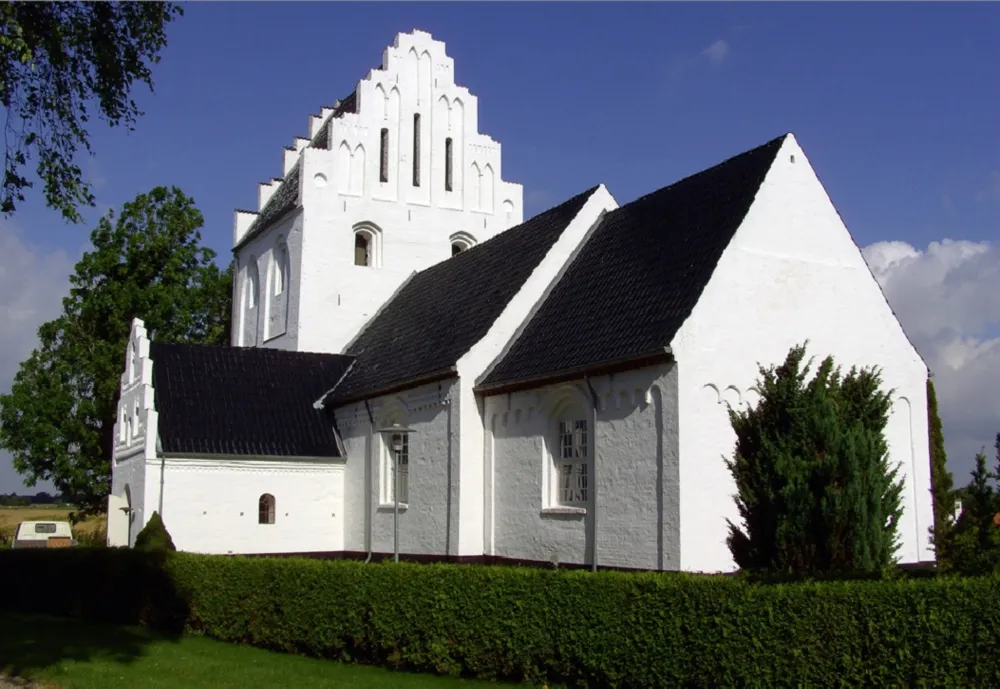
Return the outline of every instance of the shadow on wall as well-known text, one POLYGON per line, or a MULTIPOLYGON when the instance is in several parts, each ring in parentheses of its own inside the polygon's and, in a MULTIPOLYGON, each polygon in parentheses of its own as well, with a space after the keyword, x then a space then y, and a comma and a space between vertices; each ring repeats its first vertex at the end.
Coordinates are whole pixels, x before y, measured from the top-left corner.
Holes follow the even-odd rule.
POLYGON ((190 613, 189 599, 178 590, 167 570, 167 553, 116 548, 73 548, 66 549, 11 550, 0 553, 0 603, 0 610, 29 615, 11 624, 0 623, 0 671, 15 675, 29 674, 66 660, 81 661, 102 658, 126 663, 142 655, 146 644, 158 640, 179 638, 190 613), (38 615, 66 618, 101 624, 100 631, 81 633, 75 624, 38 615), (135 629, 138 625, 157 630, 155 634, 144 629, 135 629))

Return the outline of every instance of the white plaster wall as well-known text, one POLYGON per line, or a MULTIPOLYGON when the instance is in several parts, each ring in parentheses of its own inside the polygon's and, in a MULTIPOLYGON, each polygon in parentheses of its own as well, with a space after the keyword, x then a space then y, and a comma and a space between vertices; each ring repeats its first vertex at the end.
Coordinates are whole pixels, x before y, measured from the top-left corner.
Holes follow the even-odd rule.
MULTIPOLYGON (((339 551, 343 548, 344 530, 344 463, 340 460, 312 460, 214 457, 210 458, 168 458, 163 463, 163 509, 161 515, 177 549, 189 552, 216 554, 241 553, 247 554, 339 551), (266 493, 275 496, 275 524, 258 524, 259 497, 266 493)), ((152 483, 158 483, 160 471, 152 471, 152 483)))
POLYGON ((417 387, 410 390, 361 403, 349 405, 336 410, 337 423, 348 457, 345 475, 346 515, 344 549, 348 551, 390 553, 393 549, 393 504, 379 505, 380 492, 382 439, 372 431, 396 423, 408 426, 414 430, 409 439, 409 501, 399 514, 399 547, 402 554, 457 554, 457 461, 459 450, 459 407, 452 402, 457 390, 457 380, 452 379, 417 387), (371 536, 369 542, 366 515, 371 518, 371 536))
POLYGON ((596 500, 596 553, 598 565, 650 569, 678 569, 680 542, 677 427, 676 422, 676 374, 674 366, 665 364, 590 380, 599 400, 596 426, 591 435, 596 463, 591 484, 595 492, 585 513, 568 514, 547 504, 546 491, 556 433, 554 409, 564 400, 575 400, 578 409, 592 410, 591 394, 585 380, 486 398, 487 439, 486 443, 487 485, 486 496, 487 554, 510 558, 578 564, 592 564, 594 545, 594 505, 596 500))
MULTIPOLYGON (((451 237, 459 232, 479 243, 523 221, 523 188, 502 179, 501 145, 478 131, 478 100, 464 87, 455 84, 453 59, 446 55, 444 44, 421 31, 397 35, 394 44, 386 49, 381 68, 370 71, 357 85, 357 111, 331 121, 330 150, 298 147, 303 211, 302 236, 292 274, 293 291, 286 335, 269 342, 268 346, 319 352, 340 352, 409 275, 451 257, 451 237), (377 228, 376 265, 365 267, 354 266, 354 230, 361 223, 377 228), (414 128, 413 114, 421 115, 420 186, 413 185, 414 128), (380 131, 389 130, 389 181, 380 182, 380 131), (453 190, 445 189, 445 140, 453 140, 453 190)), ((247 226, 246 214, 236 214, 233 236, 241 237, 247 226)), ((252 242, 239 250, 239 258, 262 255, 252 242)), ((260 187, 260 198, 265 201, 273 191, 270 184, 260 187)), ((310 120, 310 133, 317 132, 318 121, 310 120)), ((291 169, 286 158, 285 172, 291 169)))
POLYGON ((592 232, 599 224, 605 213, 619 206, 608 190, 602 184, 591 196, 497 319, 484 338, 470 349, 457 363, 460 383, 461 423, 461 453, 458 465, 460 490, 459 507, 459 555, 482 555, 485 551, 485 480, 483 456, 485 439, 483 400, 477 397, 474 391, 476 383, 503 355, 545 299, 592 232))
POLYGON ((927 368, 901 329, 851 237, 794 137, 787 137, 744 222, 722 258, 693 313, 678 332, 672 345, 679 367, 682 553, 683 570, 728 571, 735 567, 725 542, 727 534, 726 518, 740 523, 732 496, 736 489, 721 457, 731 455, 735 441, 723 400, 736 404, 757 399, 749 389, 756 383, 759 361, 765 365, 781 363, 792 346, 809 339, 808 352, 819 360, 831 353, 845 371, 853 365, 882 367, 885 388, 895 388, 896 403, 886 433, 892 459, 903 464, 905 512, 900 527, 902 563, 934 559, 926 531, 932 523, 926 405, 927 368))
POLYGON ((298 349, 299 304, 301 285, 298 278, 302 263, 303 239, 303 217, 301 211, 295 211, 242 247, 238 253, 234 287, 234 313, 236 317, 230 341, 233 346, 259 346, 292 350, 298 349), (283 295, 274 295, 274 269, 275 251, 280 241, 286 242, 289 254, 289 272, 283 295), (248 310, 247 297, 248 269, 251 261, 256 262, 259 278, 259 300, 255 311, 248 310))

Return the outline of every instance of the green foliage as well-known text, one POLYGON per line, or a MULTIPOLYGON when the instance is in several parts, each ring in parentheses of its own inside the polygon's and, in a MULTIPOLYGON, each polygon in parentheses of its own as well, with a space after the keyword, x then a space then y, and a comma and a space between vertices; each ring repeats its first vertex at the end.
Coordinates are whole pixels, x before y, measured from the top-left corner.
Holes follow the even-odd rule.
POLYGON ((121 377, 132 318, 140 317, 157 340, 168 342, 227 343, 232 284, 231 268, 221 272, 214 262, 214 252, 200 245, 203 218, 192 200, 176 188, 158 187, 126 204, 118 217, 112 211, 100 221, 90 237, 94 248, 77 263, 60 317, 39 327, 40 346, 21 364, 9 394, 0 396, 0 446, 11 453, 15 469, 25 476, 29 486, 40 480, 52 480, 65 500, 79 506, 82 516, 103 510, 110 483, 110 462, 121 377))
POLYGON ((176 548, 158 512, 154 511, 146 524, 136 537, 135 544, 135 550, 156 551, 176 551, 176 548))
POLYGON ((939 566, 945 569, 950 568, 949 536, 953 521, 955 497, 953 475, 947 470, 947 459, 935 388, 932 381, 928 378, 927 383, 928 421, 929 441, 934 519, 934 524, 931 530, 931 541, 934 545, 939 566))
POLYGON ((3 596, 0 608, 117 621, 158 620, 226 641, 318 657, 447 674, 595 687, 994 686, 1000 676, 1000 578, 939 578, 754 584, 744 578, 469 566, 392 564, 171 554, 162 561, 166 576, 156 577, 159 562, 136 550, 68 550, 0 552, 0 588, 9 591, 46 591, 45 596, 3 596))
POLYGON ((123 125, 131 130, 138 117, 142 115, 131 95, 136 81, 153 89, 150 65, 159 62, 159 53, 166 43, 165 26, 183 11, 172 3, 158 2, 11 2, 0 4, 0 99, 5 111, 5 166, 0 203, 0 212, 10 215, 24 198, 24 191, 33 185, 24 169, 32 157, 38 157, 36 172, 43 183, 46 203, 69 221, 80 222, 80 205, 94 206, 92 190, 74 159, 80 148, 90 154, 88 124, 95 105, 98 117, 113 127, 123 125))
POLYGON ((884 432, 891 404, 891 393, 880 390, 881 380, 878 369, 853 369, 844 377, 829 356, 820 365, 811 381, 807 381, 810 363, 803 364, 805 345, 792 348, 781 366, 761 367, 757 389, 761 401, 753 408, 729 411, 737 438, 735 453, 726 463, 737 485, 736 501, 742 520, 742 528, 730 522, 729 546, 737 565, 746 570, 783 572, 878 571, 893 564, 898 544, 898 521, 902 513, 901 497, 902 483, 896 479, 898 468, 890 466, 884 432))
POLYGON ((948 555, 948 568, 967 574, 979 574, 1000 570, 1000 527, 997 523, 997 517, 1000 513, 1000 491, 996 486, 1000 469, 1000 432, 995 441, 997 468, 992 473, 988 468, 984 451, 976 455, 976 467, 971 473, 970 483, 960 491, 962 506, 962 513, 948 535, 945 549, 948 555))

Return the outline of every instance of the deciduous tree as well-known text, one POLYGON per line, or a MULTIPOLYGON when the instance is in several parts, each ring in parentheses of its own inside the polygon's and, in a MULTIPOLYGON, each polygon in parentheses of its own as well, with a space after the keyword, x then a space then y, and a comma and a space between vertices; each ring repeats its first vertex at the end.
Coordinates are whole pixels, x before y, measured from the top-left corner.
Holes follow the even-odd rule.
POLYGON ((159 340, 170 342, 225 343, 227 339, 232 280, 230 270, 221 271, 213 261, 215 253, 201 245, 202 215, 192 200, 176 188, 158 187, 126 204, 118 217, 112 212, 100 220, 91 237, 93 247, 76 265, 69 296, 64 299, 62 315, 39 328, 40 345, 21 365, 9 394, 0 396, 0 445, 11 453, 15 469, 32 485, 39 480, 51 480, 65 500, 79 506, 84 514, 102 510, 109 489, 111 456, 121 373, 125 365, 125 355, 132 317, 143 318, 149 331, 159 340))
POLYGON ((94 196, 75 158, 80 149, 91 153, 89 127, 93 112, 112 127, 123 125, 130 129, 142 114, 131 95, 136 81, 152 88, 151 65, 159 62, 159 53, 166 43, 165 26, 183 11, 170 2, 0 2, 0 98, 5 114, 5 165, 0 202, 0 212, 10 215, 32 185, 25 169, 31 159, 37 159, 35 172, 42 182, 46 203, 73 223, 81 220, 80 207, 94 205, 94 196))
POLYGON ((897 549, 902 483, 896 479, 898 468, 890 465, 884 433, 891 404, 891 391, 883 391, 878 369, 851 369, 845 377, 830 356, 823 360, 812 379, 807 381, 811 362, 804 364, 805 345, 792 348, 781 366, 761 367, 757 388, 760 398, 758 405, 741 410, 730 409, 730 418, 737 437, 734 455, 726 461, 738 489, 735 497, 743 525, 730 524, 729 547, 738 566, 746 570, 780 572, 875 571, 892 564, 897 549))

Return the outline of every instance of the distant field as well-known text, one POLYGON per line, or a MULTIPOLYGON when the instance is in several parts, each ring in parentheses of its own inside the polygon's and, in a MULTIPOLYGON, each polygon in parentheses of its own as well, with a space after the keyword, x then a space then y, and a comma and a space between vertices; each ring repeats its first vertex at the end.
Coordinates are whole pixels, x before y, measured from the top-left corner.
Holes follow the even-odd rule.
MULTIPOLYGON (((12 538, 19 523, 23 521, 68 521, 72 508, 61 506, 34 505, 27 507, 0 507, 0 535, 12 538)), ((93 533, 103 529, 105 525, 105 516, 97 515, 73 526, 74 535, 78 536, 85 533, 93 533)))

